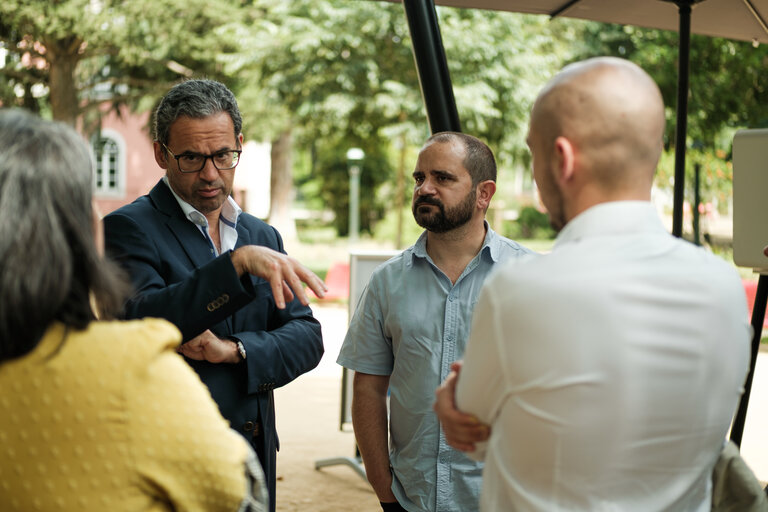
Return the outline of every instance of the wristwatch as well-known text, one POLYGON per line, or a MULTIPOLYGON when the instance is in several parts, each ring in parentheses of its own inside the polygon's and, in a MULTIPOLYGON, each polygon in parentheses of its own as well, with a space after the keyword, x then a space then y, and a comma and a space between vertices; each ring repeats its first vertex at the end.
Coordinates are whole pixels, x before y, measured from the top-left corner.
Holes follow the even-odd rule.
POLYGON ((240 340, 235 343, 237 344, 237 348, 243 360, 245 360, 247 355, 243 344, 240 340))

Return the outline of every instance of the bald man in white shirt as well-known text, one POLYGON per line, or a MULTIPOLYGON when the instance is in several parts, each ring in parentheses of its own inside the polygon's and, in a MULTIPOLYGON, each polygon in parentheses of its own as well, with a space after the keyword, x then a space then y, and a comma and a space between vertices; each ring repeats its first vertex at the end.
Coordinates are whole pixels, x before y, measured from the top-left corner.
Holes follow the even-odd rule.
POLYGON ((518 265, 506 265, 487 280, 477 305, 464 361, 439 389, 436 407, 449 444, 485 459, 481 511, 710 511, 712 487, 711 476, 741 394, 749 363, 750 329, 744 292, 737 274, 728 263, 695 246, 667 234, 650 200, 653 177, 662 149, 664 107, 658 87, 643 70, 626 60, 598 57, 566 67, 547 84, 533 106, 528 142, 533 158, 533 174, 558 236, 552 253, 518 265), (489 435, 487 443, 474 444, 489 435))

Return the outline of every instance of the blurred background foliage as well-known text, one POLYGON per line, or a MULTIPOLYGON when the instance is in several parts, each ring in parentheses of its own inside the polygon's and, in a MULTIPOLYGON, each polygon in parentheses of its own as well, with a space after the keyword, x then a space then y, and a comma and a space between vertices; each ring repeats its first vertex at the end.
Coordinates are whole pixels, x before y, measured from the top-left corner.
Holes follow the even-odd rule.
MULTIPOLYGON (((395 3, 352 0, 4 0, 0 5, 0 103, 19 106, 74 124, 81 119, 85 131, 98 129, 99 104, 127 105, 136 111, 149 110, 172 84, 189 76, 220 79, 235 91, 243 113, 245 137, 273 142, 271 222, 284 232, 293 205, 332 212, 337 235, 346 235, 348 208, 347 148, 360 147, 365 151, 361 187, 361 229, 374 236, 393 236, 398 247, 410 244, 418 231, 410 215, 411 170, 420 144, 429 135, 403 7, 395 3)), ((613 55, 630 59, 646 69, 660 85, 667 107, 667 150, 659 168, 657 189, 670 191, 677 78, 677 33, 631 27, 498 12, 438 7, 438 15, 463 130, 489 142, 499 163, 499 189, 489 216, 508 236, 553 236, 536 207, 525 140, 529 109, 541 85, 566 63, 596 55, 613 55)), ((736 128, 768 126, 768 94, 764 77, 768 62, 767 47, 702 36, 692 36, 688 141, 689 180, 696 161, 702 166, 702 201, 723 212, 728 208, 732 181, 731 140, 736 128)))

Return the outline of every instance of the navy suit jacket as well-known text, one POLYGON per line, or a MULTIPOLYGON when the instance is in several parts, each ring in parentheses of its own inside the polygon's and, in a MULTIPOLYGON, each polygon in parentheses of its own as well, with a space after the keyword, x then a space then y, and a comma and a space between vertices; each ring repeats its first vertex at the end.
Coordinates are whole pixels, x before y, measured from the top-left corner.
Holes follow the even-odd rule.
MULTIPOLYGON (((294 299, 282 311, 276 307, 269 283, 263 279, 248 275, 238 277, 228 252, 216 257, 199 228, 186 218, 167 185, 161 181, 148 194, 106 216, 104 220, 107 253, 128 271, 136 294, 126 303, 126 318, 159 317, 167 319, 179 328, 185 342, 209 328, 217 337, 241 340, 247 353, 246 361, 236 364, 217 364, 186 359, 208 387, 222 414, 230 424, 251 442, 260 458, 269 484, 274 510, 275 458, 279 447, 275 426, 273 389, 286 384, 317 365, 323 353, 320 325, 309 309, 294 299)), ((241 214, 236 225, 238 236, 236 247, 249 244, 262 245, 284 253, 281 236, 274 228, 248 214, 241 214)))

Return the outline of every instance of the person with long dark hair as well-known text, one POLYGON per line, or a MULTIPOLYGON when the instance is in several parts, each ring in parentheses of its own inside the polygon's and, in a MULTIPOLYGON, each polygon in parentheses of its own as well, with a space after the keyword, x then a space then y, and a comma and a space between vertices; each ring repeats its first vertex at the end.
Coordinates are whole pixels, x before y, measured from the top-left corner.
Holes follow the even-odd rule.
POLYGON ((20 110, 0 110, 0 249, 0 507, 3 511, 54 510, 61 511, 264 510, 265 494, 262 475, 254 455, 242 438, 229 428, 202 382, 175 351, 182 339, 179 330, 164 320, 150 319, 125 322, 111 319, 120 312, 129 289, 120 269, 102 257, 99 246, 100 225, 92 207, 92 161, 86 144, 74 130, 62 124, 42 120, 20 110))

